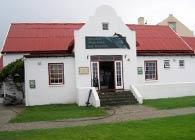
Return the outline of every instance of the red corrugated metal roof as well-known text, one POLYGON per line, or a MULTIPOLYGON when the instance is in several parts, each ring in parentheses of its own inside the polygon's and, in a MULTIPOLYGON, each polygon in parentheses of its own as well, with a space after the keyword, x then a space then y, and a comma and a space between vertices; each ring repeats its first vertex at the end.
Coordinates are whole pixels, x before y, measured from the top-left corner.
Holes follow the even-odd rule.
POLYGON ((181 39, 181 37, 176 34, 172 29, 167 26, 153 25, 127 25, 130 29, 136 31, 136 40, 139 44, 137 47, 138 52, 160 52, 190 52, 192 51, 190 47, 181 39))
MULTIPOLYGON (((2 52, 10 53, 31 52, 31 53, 36 52, 63 52, 69 51, 70 48, 74 41, 73 34, 74 36, 74 31, 79 29, 85 24, 81 23, 69 23, 65 24, 61 23, 19 23, 17 24, 12 24, 4 45, 2 52)), ((191 48, 173 31, 167 26, 153 25, 134 25, 128 24, 127 26, 132 30, 136 30, 137 52, 174 52, 178 53, 183 52, 191 52, 191 48)))
POLYGON ((40 23, 27 23, 21 24, 12 24, 11 26, 2 52, 12 53, 15 52, 61 52, 68 51, 73 42, 73 38, 74 30, 80 29, 81 28, 83 24, 64 24, 40 23))
POLYGON ((195 37, 182 37, 185 42, 189 44, 191 48, 195 51, 195 37))

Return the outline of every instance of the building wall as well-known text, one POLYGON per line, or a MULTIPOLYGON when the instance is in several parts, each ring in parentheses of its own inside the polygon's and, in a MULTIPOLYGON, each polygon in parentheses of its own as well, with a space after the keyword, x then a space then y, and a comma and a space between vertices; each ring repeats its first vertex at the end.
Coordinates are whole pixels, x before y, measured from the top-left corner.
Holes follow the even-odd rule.
POLYGON ((49 58, 26 58, 25 61, 25 84, 26 104, 27 106, 32 105, 54 104, 61 103, 66 104, 71 103, 75 103, 76 101, 76 96, 75 75, 75 66, 74 64, 75 62, 73 57, 51 57, 49 58), (48 63, 64 63, 64 84, 62 85, 49 85, 48 67, 48 63), (29 80, 35 80, 36 86, 34 89, 29 87, 29 80))
POLYGON ((3 66, 5 66, 10 63, 15 61, 15 60, 23 58, 24 54, 22 53, 6 53, 8 54, 4 54, 3 57, 3 66))
POLYGON ((130 84, 134 84, 136 77, 136 67, 137 63, 136 54, 136 49, 135 32, 130 30, 129 29, 121 20, 116 14, 114 10, 112 8, 105 6, 103 6, 98 9, 97 10, 95 16, 91 17, 87 23, 79 30, 75 32, 74 36, 75 40, 75 58, 76 86, 79 87, 91 87, 91 72, 90 70, 89 74, 83 75, 79 75, 79 67, 89 67, 90 69, 90 56, 95 55, 122 55, 123 57, 123 65, 124 85, 124 89, 128 89, 130 88, 130 84), (126 39, 130 46, 130 50, 126 48, 114 49, 86 49, 85 46, 85 37, 88 36, 93 36, 110 37, 114 35, 116 33, 118 33, 126 37, 126 39), (104 22, 109 23, 109 30, 102 30, 102 23, 104 22))
POLYGON ((189 37, 193 37, 193 31, 192 31, 181 22, 172 15, 170 14, 168 18, 165 19, 159 23, 157 24, 160 25, 170 25, 167 23, 172 22, 176 22, 176 32, 181 36, 189 37))
POLYGON ((143 67, 143 74, 141 75, 137 75, 137 81, 136 86, 138 90, 143 97, 145 99, 149 99, 166 98, 170 97, 191 96, 195 96, 195 77, 194 73, 195 67, 195 57, 191 56, 138 56, 137 59, 138 64, 137 67, 143 67), (158 80, 145 80, 144 61, 148 61, 149 60, 157 60, 158 78, 158 80), (170 60, 170 68, 164 68, 164 60, 170 60), (183 68, 179 67, 179 60, 184 60, 185 62, 185 67, 183 68))
POLYGON ((162 84, 172 83, 191 82, 195 82, 195 76, 193 73, 193 72, 195 69, 195 57, 189 56, 138 56, 137 59, 137 67, 143 67, 143 71, 144 69, 144 61, 153 60, 157 60, 158 78, 158 80, 145 80, 145 72, 144 70, 142 75, 137 75, 138 79, 137 78, 137 83, 142 84, 157 84, 155 83, 162 84), (170 60, 170 68, 164 68, 164 60, 170 60), (180 66, 179 68, 179 60, 184 60, 185 62, 185 67, 181 68, 180 66))

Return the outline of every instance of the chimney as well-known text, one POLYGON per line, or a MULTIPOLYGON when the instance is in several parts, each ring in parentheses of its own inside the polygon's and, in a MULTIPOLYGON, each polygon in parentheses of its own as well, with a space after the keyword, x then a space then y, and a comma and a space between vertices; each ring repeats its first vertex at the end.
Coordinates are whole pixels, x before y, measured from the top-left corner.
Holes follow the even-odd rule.
POLYGON ((139 17, 138 20, 138 24, 143 25, 145 24, 144 21, 145 23, 144 18, 145 17, 139 17))

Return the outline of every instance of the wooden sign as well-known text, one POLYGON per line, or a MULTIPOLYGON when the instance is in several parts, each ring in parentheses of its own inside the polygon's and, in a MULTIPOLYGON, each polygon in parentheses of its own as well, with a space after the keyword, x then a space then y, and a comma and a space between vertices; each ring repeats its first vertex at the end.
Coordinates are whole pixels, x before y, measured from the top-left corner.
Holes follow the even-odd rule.
POLYGON ((89 67, 79 67, 79 74, 84 75, 85 74, 89 74, 89 67))

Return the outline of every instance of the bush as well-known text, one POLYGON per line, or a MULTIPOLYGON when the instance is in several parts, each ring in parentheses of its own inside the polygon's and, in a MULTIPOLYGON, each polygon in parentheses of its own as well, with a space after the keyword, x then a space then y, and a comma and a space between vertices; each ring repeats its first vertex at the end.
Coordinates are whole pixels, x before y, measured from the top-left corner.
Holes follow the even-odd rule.
MULTIPOLYGON (((24 79, 24 63, 23 59, 19 59, 9 64, 2 69, 0 73, 0 83, 1 83, 5 82, 9 84, 9 86, 10 90, 13 86, 19 91, 21 91, 18 93, 22 93, 22 97, 24 98, 24 91, 23 87, 24 79)), ((22 100, 16 96, 16 92, 12 93, 8 93, 10 94, 5 93, 4 102, 5 105, 13 105, 21 103, 22 100)))

